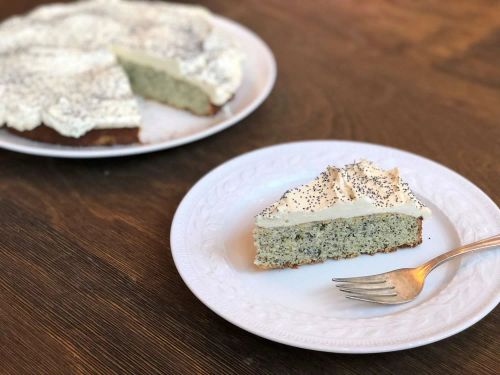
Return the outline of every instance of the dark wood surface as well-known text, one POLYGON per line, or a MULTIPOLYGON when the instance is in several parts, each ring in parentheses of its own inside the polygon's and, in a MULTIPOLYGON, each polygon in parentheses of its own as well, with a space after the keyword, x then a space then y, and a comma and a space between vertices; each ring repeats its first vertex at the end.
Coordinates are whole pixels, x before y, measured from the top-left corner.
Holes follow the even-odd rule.
MULTIPOLYGON (((5 374, 68 373, 125 374, 255 373, 406 374, 432 374, 447 373, 496 374, 500 373, 499 308, 473 327, 446 340, 409 351, 372 355, 343 355, 314 352, 289 347, 249 334, 218 317, 195 298, 179 277, 170 254, 169 231, 173 215, 182 197, 199 178, 219 164, 246 151, 277 143, 308 139, 351 139, 388 145, 418 153, 454 169, 478 185, 498 204, 500 195, 500 2, 487 0, 442 2, 436 1, 248 1, 212 0, 203 2, 206 6, 255 30, 272 47, 279 65, 278 81, 269 99, 254 113, 238 125, 205 140, 171 150, 142 156, 103 160, 58 160, 0 151, 0 373, 5 374)), ((0 19, 32 8, 38 1, 0 1, 0 19)))

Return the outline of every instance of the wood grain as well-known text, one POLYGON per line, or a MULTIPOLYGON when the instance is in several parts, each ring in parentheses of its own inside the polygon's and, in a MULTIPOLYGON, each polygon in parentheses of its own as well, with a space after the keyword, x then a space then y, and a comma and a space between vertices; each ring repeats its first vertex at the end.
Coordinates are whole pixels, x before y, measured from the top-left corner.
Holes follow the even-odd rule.
MULTIPOLYGON (((487 0, 446 2, 420 1, 257 1, 206 0, 202 4, 255 30, 272 48, 279 64, 279 76, 273 94, 256 112, 236 126, 210 138, 183 147, 143 156, 104 160, 63 160, 33 157, 0 150, 0 374, 104 374, 279 373, 392 374, 439 374, 443 373, 498 374, 500 366, 499 308, 468 330, 444 341, 407 351, 386 354, 353 356, 311 352, 277 344, 244 332, 211 312, 192 295, 177 274, 169 250, 169 229, 175 209, 185 193, 205 173, 230 158, 261 146, 306 139, 348 139, 384 144, 411 151, 440 162, 469 178, 498 203, 500 194, 500 2, 487 0)), ((25 11, 43 1, 0 2, 0 18, 25 11)))

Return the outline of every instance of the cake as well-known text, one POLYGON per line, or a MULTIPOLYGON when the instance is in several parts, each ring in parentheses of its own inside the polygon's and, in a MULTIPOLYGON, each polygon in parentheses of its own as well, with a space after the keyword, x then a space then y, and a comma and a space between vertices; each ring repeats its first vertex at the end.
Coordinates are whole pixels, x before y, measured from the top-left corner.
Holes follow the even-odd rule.
POLYGON ((0 124, 19 135, 46 142, 80 145, 127 143, 139 142, 141 115, 136 95, 161 102, 200 115, 212 115, 233 97, 241 82, 241 69, 242 53, 233 40, 214 25, 214 16, 202 7, 168 3, 113 0, 91 0, 65 4, 56 4, 40 6, 26 15, 12 17, 0 24, 0 124))
POLYGON ((330 166, 311 182, 289 190, 277 201, 257 215, 253 233, 256 250, 255 265, 263 269, 294 267, 304 264, 322 262, 329 258, 334 259, 341 259, 353 257, 363 254, 374 254, 380 252, 390 252, 402 247, 412 247, 422 243, 422 219, 431 216, 431 211, 420 202, 411 191, 407 183, 402 181, 397 168, 385 170, 366 160, 362 160, 339 168, 330 166))

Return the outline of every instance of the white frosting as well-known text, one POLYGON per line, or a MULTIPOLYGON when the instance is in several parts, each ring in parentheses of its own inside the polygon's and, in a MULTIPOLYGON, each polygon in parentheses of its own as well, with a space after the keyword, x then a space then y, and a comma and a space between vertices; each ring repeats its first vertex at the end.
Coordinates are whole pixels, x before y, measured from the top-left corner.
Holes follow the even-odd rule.
POLYGON ((66 136, 79 137, 93 128, 137 127, 140 123, 141 117, 127 78, 115 55, 163 70, 204 90, 214 105, 222 105, 233 96, 241 81, 241 53, 234 43, 213 26, 211 13, 201 7, 153 2, 107 0, 94 0, 67 4, 58 4, 42 6, 23 17, 13 17, 0 24, 0 125, 4 123, 19 130, 30 130, 43 123, 66 136))
POLYGON ((338 218, 346 218, 381 213, 396 213, 425 218, 431 216, 431 210, 423 205, 413 194, 406 183, 400 178, 398 169, 384 170, 379 168, 369 161, 361 160, 361 161, 338 168, 330 166, 311 182, 289 190, 275 203, 264 210, 256 217, 256 225, 263 227, 272 227, 289 226, 309 222, 330 220, 338 218))

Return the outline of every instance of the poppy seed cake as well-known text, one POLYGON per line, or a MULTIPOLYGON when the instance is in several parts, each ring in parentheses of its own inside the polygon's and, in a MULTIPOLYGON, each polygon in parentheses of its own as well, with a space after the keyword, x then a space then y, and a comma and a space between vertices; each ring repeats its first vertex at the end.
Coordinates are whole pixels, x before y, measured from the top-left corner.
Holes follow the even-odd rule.
POLYGON ((301 264, 322 262, 329 258, 336 259, 350 258, 362 254, 370 254, 393 251, 400 247, 415 246, 422 242, 422 220, 431 214, 430 209, 424 206, 413 194, 406 183, 401 180, 398 169, 383 170, 365 159, 341 168, 329 167, 310 183, 289 190, 276 202, 261 212, 256 218, 256 225, 253 233, 257 252, 254 263, 261 268, 278 268, 295 267, 301 264))
POLYGON ((14 133, 32 139, 52 143, 86 146, 96 145, 139 142, 139 128, 143 123, 137 95, 200 115, 212 115, 233 97, 241 82, 243 53, 231 36, 218 25, 214 16, 203 7, 155 1, 89 0, 58 4, 42 5, 25 15, 12 17, 0 23, 0 128, 3 124, 14 133))

